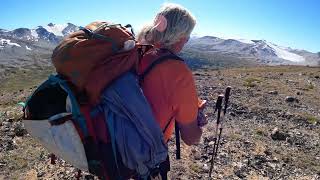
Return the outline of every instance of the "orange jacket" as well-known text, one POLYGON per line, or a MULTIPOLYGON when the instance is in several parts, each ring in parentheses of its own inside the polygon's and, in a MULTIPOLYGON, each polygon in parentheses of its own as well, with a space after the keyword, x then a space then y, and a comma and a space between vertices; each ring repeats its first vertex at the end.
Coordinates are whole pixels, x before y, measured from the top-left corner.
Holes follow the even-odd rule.
MULTIPOLYGON (((154 67, 144 79, 142 84, 142 88, 147 99, 150 104, 156 119, 163 130, 166 129, 164 133, 165 140, 168 141, 173 133, 174 127, 174 119, 180 124, 187 124, 197 120, 198 108, 200 103, 197 94, 194 79, 191 71, 184 62, 176 60, 168 60, 154 67)), ((148 52, 140 63, 138 69, 138 73, 143 71, 155 60, 161 55, 161 50, 155 49, 148 52)))

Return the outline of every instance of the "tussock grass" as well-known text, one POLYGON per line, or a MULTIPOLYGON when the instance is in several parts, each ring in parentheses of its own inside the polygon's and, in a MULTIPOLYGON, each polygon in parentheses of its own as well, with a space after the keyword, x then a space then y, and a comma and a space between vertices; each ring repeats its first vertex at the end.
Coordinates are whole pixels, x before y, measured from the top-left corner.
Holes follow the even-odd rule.
POLYGON ((193 172, 198 173, 202 172, 201 171, 201 168, 198 164, 194 163, 195 164, 190 164, 190 168, 193 172))
POLYGON ((311 124, 317 124, 319 121, 320 120, 316 117, 312 115, 307 114, 306 116, 305 114, 306 121, 311 124))
POLYGON ((307 85, 305 85, 307 86, 303 89, 307 91, 314 89, 315 88, 314 84, 310 83, 307 85))
POLYGON ((258 128, 255 129, 255 134, 259 136, 267 136, 266 130, 267 131, 266 129, 258 128))
POLYGON ((244 84, 242 84, 246 87, 254 87, 258 84, 256 83, 260 83, 263 81, 259 78, 255 78, 251 77, 249 78, 248 78, 244 80, 244 84))
POLYGON ((320 122, 320 119, 317 117, 311 114, 307 113, 303 112, 305 113, 297 113, 295 114, 299 116, 299 120, 307 122, 307 123, 315 125, 316 124, 320 122))

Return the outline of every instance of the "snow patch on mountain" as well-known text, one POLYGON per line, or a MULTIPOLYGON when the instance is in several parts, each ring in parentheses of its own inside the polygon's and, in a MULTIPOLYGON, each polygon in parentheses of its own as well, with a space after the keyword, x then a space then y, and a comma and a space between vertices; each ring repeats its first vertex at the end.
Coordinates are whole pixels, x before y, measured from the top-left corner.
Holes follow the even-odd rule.
POLYGON ((288 50, 282 47, 275 45, 271 43, 267 42, 267 45, 275 50, 276 55, 280 58, 294 62, 304 62, 305 60, 305 58, 304 57, 288 51, 288 50))
POLYGON ((0 39, 1 46, 3 46, 3 47, 7 45, 14 46, 22 47, 20 45, 16 43, 12 43, 11 40, 4 39, 0 39))
POLYGON ((35 29, 32 29, 31 31, 31 35, 36 39, 38 39, 38 34, 35 29))
POLYGON ((51 23, 46 26, 43 26, 43 29, 44 27, 47 31, 52 33, 56 35, 57 36, 64 36, 63 34, 63 30, 69 25, 67 24, 53 24, 51 23))
POLYGON ((32 49, 27 46, 26 45, 26 49, 31 51, 32 49))
POLYGON ((0 29, 0 32, 5 32, 3 33, 8 32, 10 31, 4 29, 0 29))
POLYGON ((255 43, 251 40, 245 39, 234 39, 236 40, 243 43, 248 44, 253 44, 255 43))

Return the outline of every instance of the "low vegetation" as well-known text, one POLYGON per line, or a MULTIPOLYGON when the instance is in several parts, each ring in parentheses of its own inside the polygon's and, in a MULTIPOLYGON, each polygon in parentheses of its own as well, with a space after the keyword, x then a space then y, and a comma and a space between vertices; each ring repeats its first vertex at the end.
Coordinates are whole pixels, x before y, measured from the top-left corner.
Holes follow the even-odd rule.
POLYGON ((255 87, 257 84, 262 82, 262 80, 258 78, 254 78, 250 77, 252 78, 248 78, 244 80, 244 86, 247 87, 255 87))
MULTIPOLYGON (((204 129, 204 133, 200 144, 189 147, 182 143, 181 160, 175 160, 175 146, 174 137, 169 143, 171 166, 171 171, 169 175, 171 179, 208 179, 208 172, 210 165, 211 151, 215 133, 215 122, 216 116, 213 115, 213 109, 218 94, 223 93, 226 86, 232 86, 230 105, 225 121, 219 152, 214 164, 212 179, 320 179, 320 156, 319 152, 320 144, 320 80, 315 76, 320 75, 320 68, 296 66, 275 66, 271 67, 257 67, 251 68, 247 67, 224 69, 214 67, 208 68, 194 68, 194 75, 200 98, 208 100, 207 111, 209 115, 209 123, 204 129), (287 97, 293 97, 295 101, 286 101, 287 97), (308 84, 313 84, 308 89, 304 90, 308 84)), ((22 178, 37 179, 74 179, 77 170, 62 160, 58 160, 57 165, 50 165, 49 152, 47 151, 27 134, 16 134, 17 124, 21 124, 21 108, 16 106, 16 102, 23 100, 51 73, 53 69, 47 69, 43 71, 27 70, 14 73, 1 82, 0 90, 1 94, 0 113, 0 179, 18 179, 22 178)), ((93 178, 84 174, 81 179, 93 178)))

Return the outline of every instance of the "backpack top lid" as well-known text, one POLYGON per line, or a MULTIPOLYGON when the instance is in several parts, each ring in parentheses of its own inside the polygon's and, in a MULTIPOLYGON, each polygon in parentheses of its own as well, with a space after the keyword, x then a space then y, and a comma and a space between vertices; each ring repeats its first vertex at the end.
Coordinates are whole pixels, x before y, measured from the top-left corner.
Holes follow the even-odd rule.
POLYGON ((136 64, 138 57, 136 42, 132 33, 127 28, 122 26, 119 24, 113 24, 106 22, 93 22, 83 29, 73 33, 64 39, 54 50, 52 56, 52 61, 58 74, 62 75, 75 86, 77 91, 84 92, 88 95, 90 100, 94 101, 101 95, 101 91, 111 82, 121 74, 131 69, 136 64))

